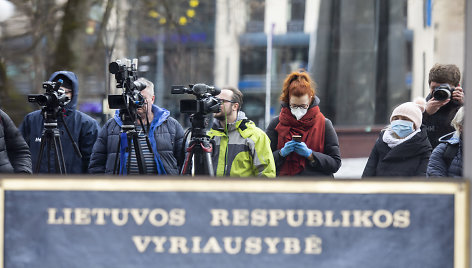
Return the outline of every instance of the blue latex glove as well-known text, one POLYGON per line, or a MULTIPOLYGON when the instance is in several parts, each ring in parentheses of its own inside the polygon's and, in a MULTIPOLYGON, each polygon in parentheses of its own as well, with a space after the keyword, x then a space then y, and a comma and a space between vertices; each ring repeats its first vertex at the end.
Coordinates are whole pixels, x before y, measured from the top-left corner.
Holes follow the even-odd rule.
POLYGON ((297 142, 293 140, 286 143, 285 143, 284 147, 280 150, 280 154, 284 157, 285 157, 289 154, 294 151, 298 142, 297 142))
POLYGON ((312 154, 312 150, 308 148, 306 144, 303 142, 298 142, 296 145, 295 149, 294 151, 298 154, 306 158, 310 156, 312 154))

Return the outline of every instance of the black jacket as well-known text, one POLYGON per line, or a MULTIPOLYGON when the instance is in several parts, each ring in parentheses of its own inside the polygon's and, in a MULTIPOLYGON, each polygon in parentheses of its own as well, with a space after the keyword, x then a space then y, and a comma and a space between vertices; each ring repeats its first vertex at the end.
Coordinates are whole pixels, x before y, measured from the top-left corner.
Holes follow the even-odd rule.
POLYGON ((0 173, 32 173, 32 168, 31 155, 27 144, 9 116, 0 109, 0 173))
MULTIPOLYGON (((325 133, 324 152, 313 152, 314 158, 315 160, 313 165, 308 160, 304 171, 300 172, 297 176, 333 176, 334 173, 337 172, 341 165, 341 159, 338 138, 334 128, 330 120, 326 118, 325 125, 325 133)), ((278 175, 285 160, 286 159, 279 154, 278 145, 278 133, 275 129, 279 122, 279 116, 273 118, 266 130, 266 132, 271 142, 271 147, 276 165, 277 175, 278 175)), ((314 104, 311 107, 319 104, 319 100, 316 96, 314 104)))
MULTIPOLYGON (((431 144, 433 149, 439 144, 439 138, 447 134, 455 131, 455 129, 451 126, 451 122, 455 115, 457 110, 462 106, 455 101, 452 100, 443 106, 434 114, 430 115, 426 112, 423 113, 423 118, 422 122, 426 129, 428 138, 431 144)), ((427 95, 426 101, 430 100, 432 95, 427 95)))
POLYGON ((371 152, 364 170, 362 177, 385 176, 396 176, 400 177, 409 176, 426 176, 426 172, 429 158, 431 154, 432 148, 427 136, 425 127, 422 126, 421 131, 410 139, 400 144, 393 148, 390 148, 383 140, 384 131, 381 132, 371 152))

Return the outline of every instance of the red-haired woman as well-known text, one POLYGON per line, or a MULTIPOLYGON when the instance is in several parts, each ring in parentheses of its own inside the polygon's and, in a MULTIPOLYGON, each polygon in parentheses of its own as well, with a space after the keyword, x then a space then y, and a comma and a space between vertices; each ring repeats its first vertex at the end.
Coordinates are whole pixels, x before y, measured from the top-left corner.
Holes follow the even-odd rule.
POLYGON ((290 176, 294 175, 305 176, 332 176, 341 167, 341 162, 338 138, 333 126, 330 120, 324 117, 319 108, 319 98, 315 96, 315 89, 314 84, 308 74, 304 72, 293 72, 287 76, 284 82, 282 93, 280 97, 282 107, 279 116, 272 119, 266 131, 267 134, 271 141, 271 148, 273 152, 277 170, 277 175, 284 176, 290 176))

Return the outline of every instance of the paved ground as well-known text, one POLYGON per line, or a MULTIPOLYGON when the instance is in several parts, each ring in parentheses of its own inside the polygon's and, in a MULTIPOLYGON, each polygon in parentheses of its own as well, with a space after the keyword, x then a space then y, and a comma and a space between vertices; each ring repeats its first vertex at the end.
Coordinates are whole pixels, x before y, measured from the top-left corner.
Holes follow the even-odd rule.
POLYGON ((338 172, 334 174, 335 178, 352 179, 360 179, 366 163, 368 158, 349 158, 345 159, 342 159, 342 163, 341 167, 338 171, 338 172))

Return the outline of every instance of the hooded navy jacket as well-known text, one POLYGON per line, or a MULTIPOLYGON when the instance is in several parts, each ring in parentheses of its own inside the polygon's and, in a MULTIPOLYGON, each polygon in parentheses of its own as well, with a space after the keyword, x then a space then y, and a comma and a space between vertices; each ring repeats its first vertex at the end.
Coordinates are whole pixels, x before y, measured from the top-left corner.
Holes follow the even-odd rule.
MULTIPOLYGON (((58 118, 57 120, 66 168, 66 173, 73 174, 87 173, 87 170, 93 146, 97 137, 99 126, 96 120, 86 114, 76 110, 79 89, 77 76, 73 72, 65 71, 59 71, 52 74, 49 81, 53 81, 58 75, 63 75, 69 78, 72 82, 72 100, 65 106, 64 121, 58 118), (77 144, 82 155, 82 159, 78 156, 73 147, 73 143, 68 136, 64 126, 65 121, 71 133, 73 139, 77 144)), ((33 166, 33 171, 36 171, 36 166, 39 156, 40 145, 43 132, 44 124, 43 116, 40 109, 27 115, 21 124, 19 129, 30 148, 33 166)), ((54 151, 50 149, 51 167, 50 172, 48 170, 48 166, 47 147, 45 147, 41 160, 41 164, 39 173, 53 173, 55 172, 54 157, 54 151)))
MULTIPOLYGON (((150 140, 156 163, 158 167, 162 164, 166 172, 160 174, 178 175, 183 161, 182 146, 184 132, 182 127, 178 121, 170 116, 170 111, 152 104, 152 111, 154 115, 153 121, 150 124, 150 132, 147 134, 150 140)), ((102 128, 96 143, 94 146, 89 168, 89 173, 99 173, 112 174, 115 170, 115 162, 117 155, 119 155, 118 147, 120 136, 122 122, 118 115, 118 110, 114 118, 109 119, 102 128)))

